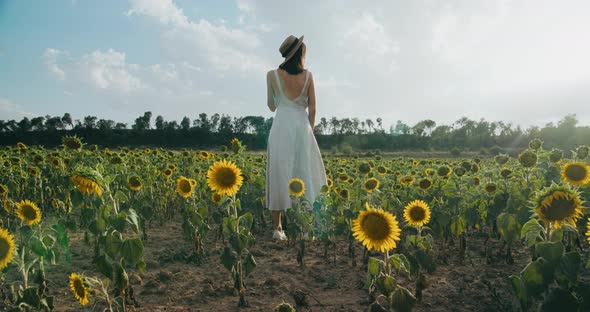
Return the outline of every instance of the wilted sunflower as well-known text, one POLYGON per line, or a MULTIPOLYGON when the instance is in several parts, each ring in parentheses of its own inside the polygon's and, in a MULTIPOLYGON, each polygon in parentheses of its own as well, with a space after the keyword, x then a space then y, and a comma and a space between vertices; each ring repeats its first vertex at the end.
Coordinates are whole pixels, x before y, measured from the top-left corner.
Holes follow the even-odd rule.
POLYGON ((62 140, 62 144, 64 148, 64 149, 75 150, 79 151, 83 146, 83 144, 81 140, 76 136, 64 136, 62 140))
POLYGON ((420 227, 426 225, 430 220, 431 212, 428 204, 421 200, 414 200, 404 207, 404 218, 409 225, 416 227, 420 227))
POLYGON ((6 267, 12 262, 15 251, 15 243, 14 236, 7 231, 6 229, 0 228, 0 271, 6 267))
POLYGON ((71 179, 76 188, 77 188, 83 193, 85 193, 89 195, 93 193, 97 194, 100 197, 102 194, 102 189, 98 183, 92 177, 88 176, 83 176, 78 174, 74 174, 71 179))
POLYGON ((432 180, 431 180, 427 178, 422 178, 418 183, 419 188, 425 191, 431 188, 432 186, 432 180))
POLYGON ((80 303, 80 305, 87 305, 89 302, 89 291, 87 286, 84 280, 83 276, 79 275, 75 273, 71 273, 69 277, 69 286, 72 291, 74 296, 80 303))
POLYGON ((207 173, 207 182, 211 190, 219 193, 223 195, 232 196, 236 194, 243 182, 243 178, 241 174, 241 170, 237 167, 235 163, 224 159, 216 162, 210 167, 207 173))
POLYGON ((561 227, 564 223, 568 223, 574 227, 576 226, 576 222, 583 216, 584 210, 579 192, 573 190, 566 185, 559 185, 554 183, 550 186, 544 188, 536 193, 532 201, 534 211, 544 223, 546 227, 551 225, 556 229, 561 227))
POLYGON ((533 139, 535 140, 530 141, 529 146, 531 149, 536 150, 540 149, 542 146, 544 142, 542 140, 538 139, 533 139))
POLYGON ((369 194, 370 193, 373 191, 378 189, 380 185, 380 182, 375 178, 370 178, 365 181, 363 187, 364 185, 365 192, 366 190, 369 194))
POLYGON ((176 189, 177 193, 184 198, 187 198, 191 196, 194 190, 193 185, 188 177, 180 176, 177 180, 176 189))
POLYGON ((142 182, 140 177, 138 176, 130 176, 128 179, 128 185, 130 189, 134 191, 138 191, 141 190, 142 186, 142 182))
POLYGON ((519 161, 523 166, 524 167, 529 168, 535 166, 537 162, 537 156, 535 152, 531 150, 527 149, 520 154, 518 156, 519 161))
POLYGON ((474 186, 479 186, 481 182, 480 178, 478 177, 474 177, 472 181, 474 186))
POLYGON ((509 156, 504 154, 500 154, 496 156, 495 157, 494 159, 497 164, 502 165, 506 164, 508 162, 509 158, 509 156))
POLYGON ((500 175, 504 178, 506 179, 509 178, 512 173, 512 170, 507 168, 504 168, 500 171, 500 175))
POLYGON ((16 207, 16 215, 20 218, 22 222, 28 225, 34 225, 40 223, 41 219, 41 213, 37 205, 29 200, 26 199, 19 202, 16 207))
POLYGON ((590 182, 590 167, 584 163, 580 162, 571 162, 565 164, 562 168, 561 175, 563 180, 569 184, 573 186, 582 186, 590 182))
POLYGON ((489 194, 494 194, 497 190, 497 185, 495 183, 491 182, 485 185, 484 190, 489 194))
POLYGON ((353 236, 364 245, 367 249, 385 252, 397 247, 396 241, 400 241, 400 235, 401 231, 395 216, 380 209, 375 209, 371 207, 366 203, 366 210, 360 212, 359 216, 353 221, 352 228, 353 236))
POLYGON ((303 195, 305 190, 304 182, 300 179, 298 178, 294 178, 289 181, 288 187, 290 195, 294 197, 299 197, 303 195))
POLYGON ((454 169, 454 174, 459 177, 461 177, 466 173, 466 169, 463 167, 461 166, 454 169))

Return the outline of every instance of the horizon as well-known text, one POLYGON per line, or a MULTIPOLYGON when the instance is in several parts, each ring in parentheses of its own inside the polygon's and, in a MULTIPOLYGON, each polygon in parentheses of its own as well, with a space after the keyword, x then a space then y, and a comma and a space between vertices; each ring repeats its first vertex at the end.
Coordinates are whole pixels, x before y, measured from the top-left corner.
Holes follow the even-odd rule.
POLYGON ((350 1, 307 2, 305 6, 283 1, 262 5, 260 1, 246 0, 212 2, 179 0, 145 1, 110 1, 97 2, 65 0, 48 3, 27 0, 0 2, 0 68, 0 119, 6 120, 49 115, 56 116, 68 112, 79 119, 89 115, 132 124, 134 119, 146 111, 179 122, 183 117, 217 113, 238 117, 250 115, 268 118, 274 115, 266 107, 265 72, 282 62, 277 47, 289 34, 304 35, 308 47, 307 66, 314 74, 318 99, 317 122, 322 117, 374 119, 381 116, 384 125, 395 125, 398 119, 410 126, 426 118, 448 125, 464 116, 472 120, 501 121, 526 128, 559 122, 566 115, 575 114, 581 125, 590 125, 590 111, 584 108, 590 101, 590 42, 581 39, 590 25, 585 13, 590 11, 590 3, 579 0, 561 1, 499 1, 487 2, 451 1, 375 2, 369 7, 350 1), (293 17, 306 15, 305 24, 293 17))

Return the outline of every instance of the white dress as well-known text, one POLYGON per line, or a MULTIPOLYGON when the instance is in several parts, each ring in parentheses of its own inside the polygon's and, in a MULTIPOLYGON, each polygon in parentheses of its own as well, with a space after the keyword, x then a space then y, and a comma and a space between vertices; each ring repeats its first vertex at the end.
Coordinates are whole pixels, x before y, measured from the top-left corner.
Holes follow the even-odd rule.
POLYGON ((269 134, 267 148, 266 181, 266 204, 269 209, 283 211, 291 207, 291 199, 288 189, 288 183, 293 178, 300 178, 304 183, 305 190, 304 195, 312 204, 320 191, 322 186, 327 184, 326 172, 319 148, 311 127, 306 110, 308 103, 308 96, 304 94, 308 85, 309 72, 307 72, 303 88, 298 97, 292 100, 288 98, 284 93, 277 70, 273 70, 278 92, 273 86, 273 96, 276 109, 276 113, 269 134))

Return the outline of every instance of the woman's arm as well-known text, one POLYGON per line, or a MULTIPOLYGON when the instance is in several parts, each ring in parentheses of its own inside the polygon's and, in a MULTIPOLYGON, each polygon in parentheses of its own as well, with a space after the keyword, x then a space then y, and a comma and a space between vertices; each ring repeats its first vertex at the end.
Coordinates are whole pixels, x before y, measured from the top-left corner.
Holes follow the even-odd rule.
POLYGON ((309 79, 308 98, 308 116, 309 120, 312 130, 314 129, 316 113, 316 100, 314 82, 312 74, 310 73, 309 79))
POLYGON ((272 112, 273 112, 277 109, 276 108, 274 101, 272 86, 272 71, 269 71, 267 74, 267 105, 272 112))

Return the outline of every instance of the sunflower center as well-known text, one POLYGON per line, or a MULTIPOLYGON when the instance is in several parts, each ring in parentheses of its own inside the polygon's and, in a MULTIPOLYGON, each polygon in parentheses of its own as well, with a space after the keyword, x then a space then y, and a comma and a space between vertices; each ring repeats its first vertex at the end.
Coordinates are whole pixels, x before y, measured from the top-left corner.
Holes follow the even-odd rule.
POLYGON ((370 240, 382 240, 388 237, 389 233, 389 225, 386 219, 383 217, 374 213, 370 213, 363 220, 361 226, 363 231, 370 240))
POLYGON ((289 187, 291 191, 295 193, 299 193, 303 190, 303 186, 300 182, 296 181, 294 182, 292 182, 289 187))
POLYGON ((27 220, 32 220, 36 219, 37 215, 37 213, 35 209, 30 205, 24 205, 22 208, 22 213, 27 220))
POLYGON ((415 206, 410 208, 410 216, 413 221, 418 222, 424 220, 426 213, 424 209, 422 207, 418 206, 415 206))
POLYGON ((80 279, 75 279, 73 284, 77 295, 82 298, 85 297, 85 289, 80 279))
POLYGON ((576 207, 576 204, 573 198, 556 198, 554 197, 548 206, 541 206, 541 210, 544 216, 550 221, 556 221, 563 220, 574 215, 576 207))
POLYGON ((233 186, 237 178, 235 172, 230 168, 221 168, 217 170, 216 176, 216 180, 217 184, 218 184, 225 188, 233 186))
POLYGON ((586 169, 584 167, 576 165, 571 165, 566 169, 565 173, 567 177, 571 180, 576 181, 581 181, 585 179, 588 173, 586 169))
POLYGON ((141 186, 141 184, 139 180, 140 179, 138 179, 134 177, 133 176, 130 180, 130 183, 132 187, 137 187, 141 186))
POLYGON ((365 186, 368 190, 374 190, 377 186, 377 180, 371 179, 366 181, 365 186))
POLYGON ((179 185, 182 192, 185 193, 189 193, 191 191, 192 187, 189 181, 187 180, 182 180, 179 185))
POLYGON ((420 187, 424 189, 429 188, 431 186, 431 182, 428 180, 422 180, 420 183, 420 187))
POLYGON ((0 260, 4 260, 7 256, 8 255, 9 247, 8 241, 4 238, 0 237, 0 260))

